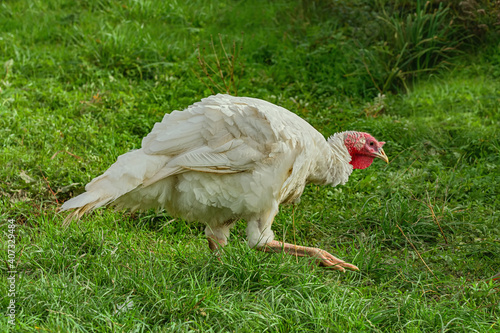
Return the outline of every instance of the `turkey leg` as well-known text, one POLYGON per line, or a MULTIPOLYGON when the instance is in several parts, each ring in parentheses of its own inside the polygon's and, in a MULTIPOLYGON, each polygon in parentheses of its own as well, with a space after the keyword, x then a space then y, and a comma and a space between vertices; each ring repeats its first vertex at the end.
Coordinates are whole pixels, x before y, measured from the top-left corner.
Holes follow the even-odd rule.
POLYGON ((290 255, 301 256, 301 257, 308 256, 313 258, 317 260, 320 265, 325 266, 330 269, 339 270, 344 272, 346 268, 352 270, 359 271, 358 267, 357 267, 342 260, 337 258, 326 251, 318 248, 301 246, 282 242, 274 240, 267 243, 262 247, 258 249, 265 252, 270 252, 279 253, 283 252, 290 255))
POLYGON ((220 257, 222 253, 222 248, 224 247, 225 243, 223 240, 219 240, 219 239, 213 236, 208 236, 207 238, 209 247, 212 252, 214 253, 218 260, 222 263, 222 261, 220 257))

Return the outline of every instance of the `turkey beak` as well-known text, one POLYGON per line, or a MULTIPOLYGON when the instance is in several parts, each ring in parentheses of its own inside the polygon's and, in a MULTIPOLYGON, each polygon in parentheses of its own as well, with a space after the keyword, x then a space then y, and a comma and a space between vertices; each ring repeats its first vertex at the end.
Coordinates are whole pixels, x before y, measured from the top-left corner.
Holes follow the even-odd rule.
POLYGON ((379 148, 378 152, 374 153, 374 156, 381 159, 387 163, 389 163, 388 157, 387 156, 382 148, 379 148))

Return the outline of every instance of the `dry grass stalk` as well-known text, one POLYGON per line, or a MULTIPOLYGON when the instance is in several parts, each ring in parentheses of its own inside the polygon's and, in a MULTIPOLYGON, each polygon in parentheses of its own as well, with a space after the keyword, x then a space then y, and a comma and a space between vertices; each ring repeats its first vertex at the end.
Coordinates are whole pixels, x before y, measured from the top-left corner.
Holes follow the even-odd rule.
POLYGON ((221 34, 218 34, 219 39, 220 51, 218 52, 212 36, 210 41, 211 55, 204 54, 205 48, 198 46, 198 61, 203 75, 194 70, 194 72, 200 81, 210 90, 212 94, 219 93, 225 93, 237 96, 239 83, 244 71, 244 66, 242 62, 238 60, 243 47, 241 42, 239 46, 234 40, 231 47, 230 53, 227 52, 223 42, 221 34), (213 57, 212 61, 209 60, 213 57))
POLYGON ((414 245, 408 238, 403 231, 401 227, 397 224, 396 225, 397 227, 401 232, 405 238, 409 243, 415 251, 420 259, 426 267, 432 274, 435 278, 436 277, 432 270, 431 270, 422 257, 414 245))

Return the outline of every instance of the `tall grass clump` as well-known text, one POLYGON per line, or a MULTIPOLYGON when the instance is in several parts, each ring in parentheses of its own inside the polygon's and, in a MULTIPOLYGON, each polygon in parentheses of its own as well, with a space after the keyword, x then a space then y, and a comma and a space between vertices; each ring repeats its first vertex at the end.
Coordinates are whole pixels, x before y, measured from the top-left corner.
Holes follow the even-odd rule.
POLYGON ((384 10, 378 18, 385 33, 380 41, 368 48, 361 48, 360 53, 361 59, 370 78, 377 90, 381 93, 402 88, 407 92, 410 83, 422 73, 430 73, 449 66, 457 52, 458 40, 452 39, 453 30, 449 16, 449 7, 444 7, 441 3, 437 9, 431 10, 429 2, 422 6, 422 1, 418 1, 415 13, 403 14, 395 13, 389 14, 384 10))

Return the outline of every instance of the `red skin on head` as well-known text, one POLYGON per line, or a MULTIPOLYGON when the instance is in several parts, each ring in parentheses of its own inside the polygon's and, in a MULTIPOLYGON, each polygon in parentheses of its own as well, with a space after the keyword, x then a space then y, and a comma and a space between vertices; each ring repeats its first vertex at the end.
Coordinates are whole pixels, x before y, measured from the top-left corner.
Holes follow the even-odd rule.
POLYGON ((375 157, 373 154, 379 150, 386 142, 378 142, 374 137, 367 133, 359 132, 347 132, 344 141, 344 143, 348 151, 351 156, 351 160, 350 164, 353 165, 353 169, 365 169, 371 165, 375 157))

